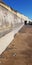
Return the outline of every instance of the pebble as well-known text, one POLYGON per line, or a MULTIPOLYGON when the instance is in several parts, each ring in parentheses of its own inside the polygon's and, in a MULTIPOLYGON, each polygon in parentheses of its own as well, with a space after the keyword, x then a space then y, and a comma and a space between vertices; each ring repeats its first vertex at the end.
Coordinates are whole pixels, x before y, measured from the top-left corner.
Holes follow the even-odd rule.
POLYGON ((16 56, 16 53, 14 53, 13 56, 16 56))

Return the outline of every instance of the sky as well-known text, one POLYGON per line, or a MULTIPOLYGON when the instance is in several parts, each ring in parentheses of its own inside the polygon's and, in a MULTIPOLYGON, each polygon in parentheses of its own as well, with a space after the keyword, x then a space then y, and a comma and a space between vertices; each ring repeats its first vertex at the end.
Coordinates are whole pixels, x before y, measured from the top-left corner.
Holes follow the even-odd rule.
POLYGON ((2 1, 11 7, 15 10, 16 10, 21 13, 25 15, 26 16, 28 16, 31 20, 32 18, 32 0, 4 0, 2 1))

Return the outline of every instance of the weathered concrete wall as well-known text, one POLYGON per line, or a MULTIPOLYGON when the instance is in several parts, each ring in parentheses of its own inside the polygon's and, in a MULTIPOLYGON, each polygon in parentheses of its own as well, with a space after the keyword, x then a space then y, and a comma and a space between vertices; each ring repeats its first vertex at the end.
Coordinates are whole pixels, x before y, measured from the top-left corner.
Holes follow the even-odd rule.
MULTIPOLYGON (((0 28, 3 27, 1 28, 5 27, 3 28, 11 27, 15 26, 14 25, 22 22, 21 18, 11 12, 10 12, 6 9, 1 6, 0 7, 0 28)), ((16 12, 16 14, 17 14, 17 13, 16 12)))
POLYGON ((0 6, 0 18, 1 22, 0 20, 0 26, 3 27, 9 27, 10 25, 10 28, 13 20, 12 17, 13 19, 13 14, 12 14, 7 10, 4 8, 0 6), (11 15, 10 16, 10 14, 11 14, 11 15))
POLYGON ((12 10, 11 11, 9 7, 9 11, 8 8, 6 6, 7 9, 3 8, 5 7, 0 6, 0 54, 4 51, 14 38, 14 35, 22 28, 24 23, 23 24, 23 19, 18 16, 17 17, 17 12, 16 12, 12 10))

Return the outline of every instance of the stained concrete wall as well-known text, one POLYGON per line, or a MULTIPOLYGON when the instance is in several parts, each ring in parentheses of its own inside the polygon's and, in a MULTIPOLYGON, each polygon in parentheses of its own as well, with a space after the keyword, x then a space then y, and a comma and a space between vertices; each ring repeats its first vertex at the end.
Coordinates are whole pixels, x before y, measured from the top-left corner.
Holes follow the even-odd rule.
POLYGON ((24 24, 23 21, 25 21, 21 17, 17 16, 17 12, 16 12, 10 9, 10 8, 7 8, 5 5, 2 5, 5 6, 5 7, 0 6, 0 36, 1 38, 0 38, 0 55, 7 47, 11 42, 14 39, 14 35, 23 27, 24 24), (10 32, 8 33, 8 32, 10 32), (6 8, 5 8, 6 7, 6 8), (4 36, 3 36, 4 35, 4 36))
POLYGON ((10 12, 6 9, 1 6, 0 7, 0 28, 3 27, 1 28, 5 27, 3 28, 11 27, 15 26, 14 25, 22 22, 21 18, 16 15, 17 13, 15 15, 15 11, 14 13, 10 12))

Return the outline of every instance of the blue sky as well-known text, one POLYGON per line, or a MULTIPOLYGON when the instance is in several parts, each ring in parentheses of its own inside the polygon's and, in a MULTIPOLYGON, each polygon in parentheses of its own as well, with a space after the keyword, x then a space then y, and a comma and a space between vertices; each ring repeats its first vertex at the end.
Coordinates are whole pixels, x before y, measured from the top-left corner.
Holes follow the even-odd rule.
POLYGON ((3 0, 5 3, 14 9, 20 12, 21 13, 22 13, 32 19, 32 0, 3 0))

